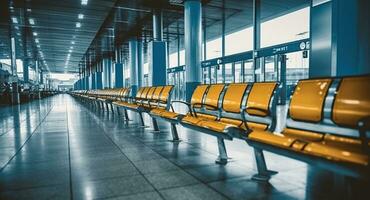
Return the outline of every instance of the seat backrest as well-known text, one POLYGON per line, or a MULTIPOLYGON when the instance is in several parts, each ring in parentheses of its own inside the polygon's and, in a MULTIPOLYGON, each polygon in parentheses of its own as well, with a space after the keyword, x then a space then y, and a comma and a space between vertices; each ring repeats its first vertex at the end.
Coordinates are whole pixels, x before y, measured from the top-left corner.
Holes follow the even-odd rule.
POLYGON ((219 104, 219 100, 222 92, 225 87, 225 85, 223 84, 215 84, 210 86, 207 92, 204 102, 206 104, 205 108, 209 110, 214 110, 213 106, 214 107, 218 108, 219 104), (208 105, 210 106, 207 106, 208 105))
POLYGON ((144 88, 140 96, 141 99, 145 99, 148 93, 150 88, 148 87, 144 87, 144 88))
POLYGON ((167 103, 170 97, 173 87, 173 85, 166 85, 168 86, 164 86, 160 94, 160 97, 159 98, 162 103, 167 103))
POLYGON ((236 113, 240 113, 240 111, 245 93, 248 86, 248 84, 246 83, 236 83, 234 84, 230 84, 227 88, 225 94, 223 98, 222 107, 223 111, 227 112, 236 113))
POLYGON ((254 83, 248 95, 246 107, 246 112, 250 115, 259 116, 264 117, 270 114, 270 103, 277 87, 277 83, 275 82, 261 82, 259 83, 254 83))
POLYGON ((325 79, 315 79, 303 80, 299 81, 291 98, 289 109, 289 115, 293 120, 309 122, 321 122, 323 115, 324 102, 329 88, 332 81, 329 77, 325 79))
POLYGON ((148 93, 147 94, 145 98, 148 99, 152 99, 152 97, 156 89, 156 87, 149 87, 148 93))
POLYGON ((142 86, 141 88, 139 88, 137 92, 135 97, 138 98, 140 98, 142 93, 144 89, 142 86))
POLYGON ((342 126, 354 128, 357 127, 359 120, 365 117, 370 116, 370 76, 359 76, 357 77, 346 77, 341 80, 340 84, 335 97, 334 102, 332 113, 332 118, 333 122, 339 126, 342 126))
POLYGON ((202 103, 206 92, 209 87, 209 85, 198 85, 194 91, 191 98, 191 104, 202 103))
POLYGON ((152 96, 152 99, 155 100, 159 100, 160 96, 161 93, 164 87, 163 86, 160 86, 156 87, 156 88, 152 96))

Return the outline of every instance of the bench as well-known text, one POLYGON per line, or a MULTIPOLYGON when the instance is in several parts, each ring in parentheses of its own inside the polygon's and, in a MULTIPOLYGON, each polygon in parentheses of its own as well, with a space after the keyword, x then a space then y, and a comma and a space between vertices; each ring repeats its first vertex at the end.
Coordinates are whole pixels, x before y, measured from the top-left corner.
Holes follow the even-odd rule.
POLYGON ((264 83, 240 83, 225 85, 226 84, 202 85, 197 86, 192 95, 191 102, 189 103, 181 101, 172 101, 171 104, 172 111, 166 111, 153 109, 150 113, 152 117, 162 119, 171 123, 171 131, 174 137, 173 140, 178 140, 175 124, 180 124, 185 127, 217 137, 219 154, 216 164, 226 164, 228 159, 227 153, 225 148, 224 139, 229 140, 233 140, 233 138, 243 139, 247 138, 249 132, 253 130, 274 130, 276 123, 276 96, 278 84, 274 82, 266 82, 264 83), (173 106, 176 102, 184 104, 189 108, 187 114, 181 114, 174 111, 173 106))
MULTIPOLYGON (((171 99, 173 88, 171 84, 166 86, 146 87, 142 87, 138 89, 137 93, 134 98, 131 97, 126 99, 112 102, 115 105, 123 109, 126 116, 127 116, 127 110, 135 112, 139 114, 140 122, 141 127, 145 127, 145 125, 143 117, 143 113, 150 113, 150 111, 154 109, 163 110, 169 110, 171 99)), ((159 131, 158 125, 156 120, 153 117, 152 119, 154 131, 159 131)))
POLYGON ((297 85, 291 97, 287 119, 286 126, 281 133, 274 133, 270 131, 256 130, 251 132, 248 136, 247 143, 255 149, 258 173, 252 179, 267 181, 274 172, 267 170, 263 152, 264 150, 292 158, 342 174, 346 176, 368 180, 369 176, 369 153, 370 145, 369 141, 370 103, 370 76, 358 76, 357 77, 329 78, 300 80, 297 85))

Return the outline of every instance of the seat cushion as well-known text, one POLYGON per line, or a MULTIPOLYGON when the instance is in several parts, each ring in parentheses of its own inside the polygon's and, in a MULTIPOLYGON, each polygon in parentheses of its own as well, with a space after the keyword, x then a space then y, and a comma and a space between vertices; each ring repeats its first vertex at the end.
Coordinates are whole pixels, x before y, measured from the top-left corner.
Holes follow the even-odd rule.
POLYGON ((321 143, 317 142, 312 142, 307 145, 304 149, 304 153, 308 154, 325 158, 329 160, 344 162, 361 165, 368 166, 369 158, 369 156, 365 153, 361 153, 361 151, 354 151, 350 148, 339 148, 321 143))
POLYGON ((264 143, 269 144, 276 146, 285 148, 289 148, 291 146, 295 139, 290 137, 285 136, 280 134, 276 134, 266 131, 252 131, 248 136, 249 139, 252 140, 264 143))
POLYGON ((139 108, 139 105, 131 103, 129 103, 121 101, 117 101, 112 103, 115 105, 124 107, 136 109, 139 108))
POLYGON ((233 127, 238 128, 238 126, 231 124, 224 123, 219 121, 203 120, 196 124, 201 127, 205 128, 218 132, 225 132, 226 129, 230 127, 233 127))
POLYGON ((151 110, 150 114, 161 117, 169 119, 176 119, 179 115, 179 113, 177 113, 165 110, 166 109, 156 108, 151 110))

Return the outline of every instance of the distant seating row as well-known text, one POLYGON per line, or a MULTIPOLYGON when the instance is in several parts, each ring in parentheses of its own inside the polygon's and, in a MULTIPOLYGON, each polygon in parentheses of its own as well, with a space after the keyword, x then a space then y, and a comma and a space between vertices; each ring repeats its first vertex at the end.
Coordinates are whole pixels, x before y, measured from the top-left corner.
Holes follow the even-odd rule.
POLYGON ((254 150, 258 172, 252 179, 267 181, 275 172, 267 169, 263 152, 265 150, 295 159, 352 177, 365 179, 369 177, 369 160, 370 144, 369 140, 370 104, 370 87, 370 76, 358 76, 354 77, 310 79, 299 81, 291 97, 285 128, 280 133, 274 132, 276 127, 276 105, 279 92, 279 86, 276 82, 199 85, 193 93, 190 103, 170 100, 173 86, 148 87, 140 88, 134 98, 124 97, 118 94, 119 98, 114 98, 110 95, 96 94, 97 92, 86 91, 78 94, 84 98, 96 101, 110 99, 111 104, 124 108, 125 112, 131 110, 139 113, 143 126, 142 113, 147 113, 152 117, 154 128, 158 130, 155 118, 167 121, 171 124, 171 130, 174 142, 179 140, 176 128, 176 124, 204 133, 214 136, 218 139, 219 156, 215 163, 226 164, 228 159, 224 139, 231 140, 235 138, 245 140, 254 150), (188 110, 184 115, 174 111, 175 103, 185 104, 188 110))

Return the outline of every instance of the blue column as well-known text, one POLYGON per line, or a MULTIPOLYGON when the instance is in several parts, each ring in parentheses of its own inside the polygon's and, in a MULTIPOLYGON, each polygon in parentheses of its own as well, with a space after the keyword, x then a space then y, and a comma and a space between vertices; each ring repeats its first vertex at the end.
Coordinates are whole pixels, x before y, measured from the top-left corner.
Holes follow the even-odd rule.
POLYGON ((91 81, 92 85, 91 84, 91 89, 96 89, 96 72, 92 73, 90 77, 91 77, 91 81))
POLYGON ((139 40, 138 39, 137 46, 137 74, 138 84, 138 88, 142 87, 143 83, 143 64, 144 66, 143 59, 143 41, 139 40))
POLYGON ((24 59, 23 62, 23 78, 24 82, 28 83, 29 81, 29 72, 28 63, 28 59, 24 59))
POLYGON ((202 45, 202 9, 200 0, 186 0, 184 4, 185 8, 185 18, 184 16, 185 24, 185 50, 186 78, 186 100, 189 101, 193 92, 197 85, 201 84, 201 66, 200 68, 202 54, 201 49, 202 51, 201 43, 202 45))
POLYGON ((123 74, 124 76, 123 64, 121 63, 116 63, 115 66, 115 88, 120 88, 124 87, 123 74))
POLYGON ((96 89, 103 89, 103 81, 102 72, 95 72, 95 77, 96 89))
POLYGON ((370 73, 370 65, 369 50, 370 46, 369 31, 369 15, 365 8, 369 8, 369 1, 359 1, 337 0, 326 1, 318 0, 313 0, 311 7, 311 24, 310 28, 311 40, 309 77, 337 76, 356 75, 370 73))
POLYGON ((135 39, 133 39, 129 41, 129 50, 130 68, 130 84, 132 89, 132 93, 131 93, 134 97, 136 94, 136 92, 139 84, 138 75, 138 59, 137 52, 138 54, 137 47, 137 40, 135 39))

